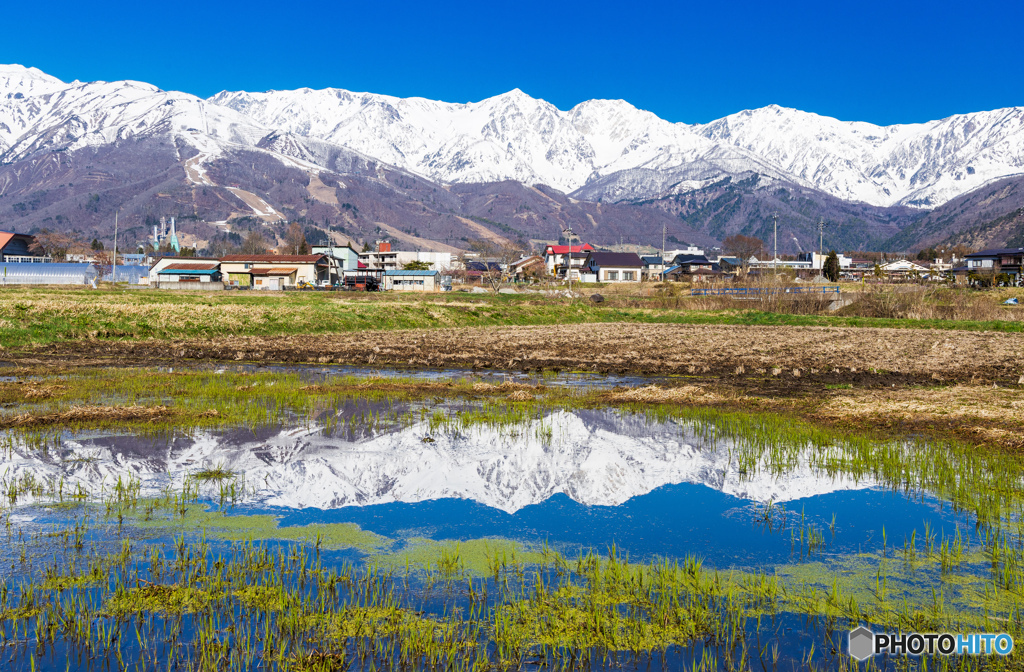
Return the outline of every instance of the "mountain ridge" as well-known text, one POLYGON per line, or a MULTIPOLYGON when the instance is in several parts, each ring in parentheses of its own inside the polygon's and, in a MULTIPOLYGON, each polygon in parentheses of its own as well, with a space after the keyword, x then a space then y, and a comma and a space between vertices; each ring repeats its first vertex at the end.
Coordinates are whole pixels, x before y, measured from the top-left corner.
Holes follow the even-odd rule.
MULTIPOLYGON (((484 225, 495 237, 524 240, 556 240, 567 225, 599 245, 626 242, 659 245, 663 231, 704 246, 739 231, 763 236, 773 211, 780 214, 780 252, 817 248, 816 222, 824 217, 835 225, 825 242, 842 250, 897 245, 909 250, 920 240, 935 238, 934 225, 916 224, 951 203, 1024 171, 1024 108, 1008 108, 930 122, 883 127, 861 122, 846 122, 775 105, 744 111, 702 125, 670 122, 621 100, 588 100, 566 111, 516 90, 473 103, 453 103, 333 89, 219 93, 206 99, 136 81, 65 83, 35 68, 0 66, 0 224, 21 229, 61 226, 99 235, 114 209, 121 209, 126 223, 138 218, 137 237, 144 240, 145 222, 163 214, 207 222, 194 233, 198 242, 229 231, 228 220, 289 218, 320 229, 342 226, 358 241, 400 232, 417 240, 464 248, 484 225), (144 185, 143 192, 128 194, 130 185, 144 185)), ((963 211, 943 219, 944 236, 978 224, 977 213, 963 211)), ((983 211, 991 219, 1005 214, 1000 206, 983 211)))

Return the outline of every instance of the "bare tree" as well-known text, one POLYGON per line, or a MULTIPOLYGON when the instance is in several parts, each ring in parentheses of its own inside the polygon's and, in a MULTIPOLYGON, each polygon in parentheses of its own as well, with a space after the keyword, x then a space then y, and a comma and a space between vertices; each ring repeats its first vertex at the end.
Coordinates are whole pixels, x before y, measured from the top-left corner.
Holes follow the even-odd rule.
POLYGON ((301 226, 298 222, 292 222, 285 236, 285 245, 289 254, 308 254, 310 249, 301 226))
POLYGON ((735 256, 740 259, 743 270, 746 271, 750 257, 761 254, 764 247, 764 242, 758 238, 745 236, 741 234, 735 234, 728 237, 723 240, 723 248, 726 252, 735 256))
POLYGON ((253 255, 266 253, 268 249, 268 244, 261 234, 257 231, 253 230, 247 234, 241 246, 241 253, 253 255))
POLYGON ((74 234, 54 232, 44 229, 34 235, 34 241, 30 247, 30 251, 37 252, 42 252, 51 257, 56 261, 64 261, 69 254, 86 254, 89 247, 74 234))

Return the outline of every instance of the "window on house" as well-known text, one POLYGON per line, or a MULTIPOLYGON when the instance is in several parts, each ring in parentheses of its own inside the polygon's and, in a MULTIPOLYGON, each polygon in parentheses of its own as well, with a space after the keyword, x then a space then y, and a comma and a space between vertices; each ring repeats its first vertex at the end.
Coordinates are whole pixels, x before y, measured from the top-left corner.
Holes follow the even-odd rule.
POLYGON ((624 271, 623 274, 623 280, 626 281, 631 281, 635 280, 635 272, 631 271, 624 271))
POLYGON ((619 280, 618 279, 618 272, 616 271, 606 271, 606 280, 613 281, 619 280))

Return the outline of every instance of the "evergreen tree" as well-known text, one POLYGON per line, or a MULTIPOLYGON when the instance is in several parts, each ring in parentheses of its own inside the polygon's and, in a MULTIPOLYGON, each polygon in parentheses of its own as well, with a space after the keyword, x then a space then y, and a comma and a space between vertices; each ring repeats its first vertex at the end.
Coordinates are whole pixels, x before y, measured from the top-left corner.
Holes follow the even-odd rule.
POLYGON ((824 263, 823 268, 823 274, 825 278, 832 282, 838 282, 840 271, 840 266, 837 254, 835 250, 831 250, 824 263))

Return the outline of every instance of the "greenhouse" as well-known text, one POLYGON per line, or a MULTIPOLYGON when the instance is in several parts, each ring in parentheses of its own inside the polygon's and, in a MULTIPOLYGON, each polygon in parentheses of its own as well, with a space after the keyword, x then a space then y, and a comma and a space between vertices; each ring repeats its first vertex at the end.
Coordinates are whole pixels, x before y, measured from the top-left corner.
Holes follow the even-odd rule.
POLYGON ((94 265, 82 263, 1 263, 0 268, 0 285, 19 284, 64 284, 81 285, 93 283, 97 278, 98 273, 94 265))
POLYGON ((112 270, 109 266, 102 267, 102 274, 99 279, 103 281, 115 281, 119 283, 127 283, 133 285, 140 284, 140 278, 149 278, 149 268, 146 266, 132 265, 120 265, 112 270))

